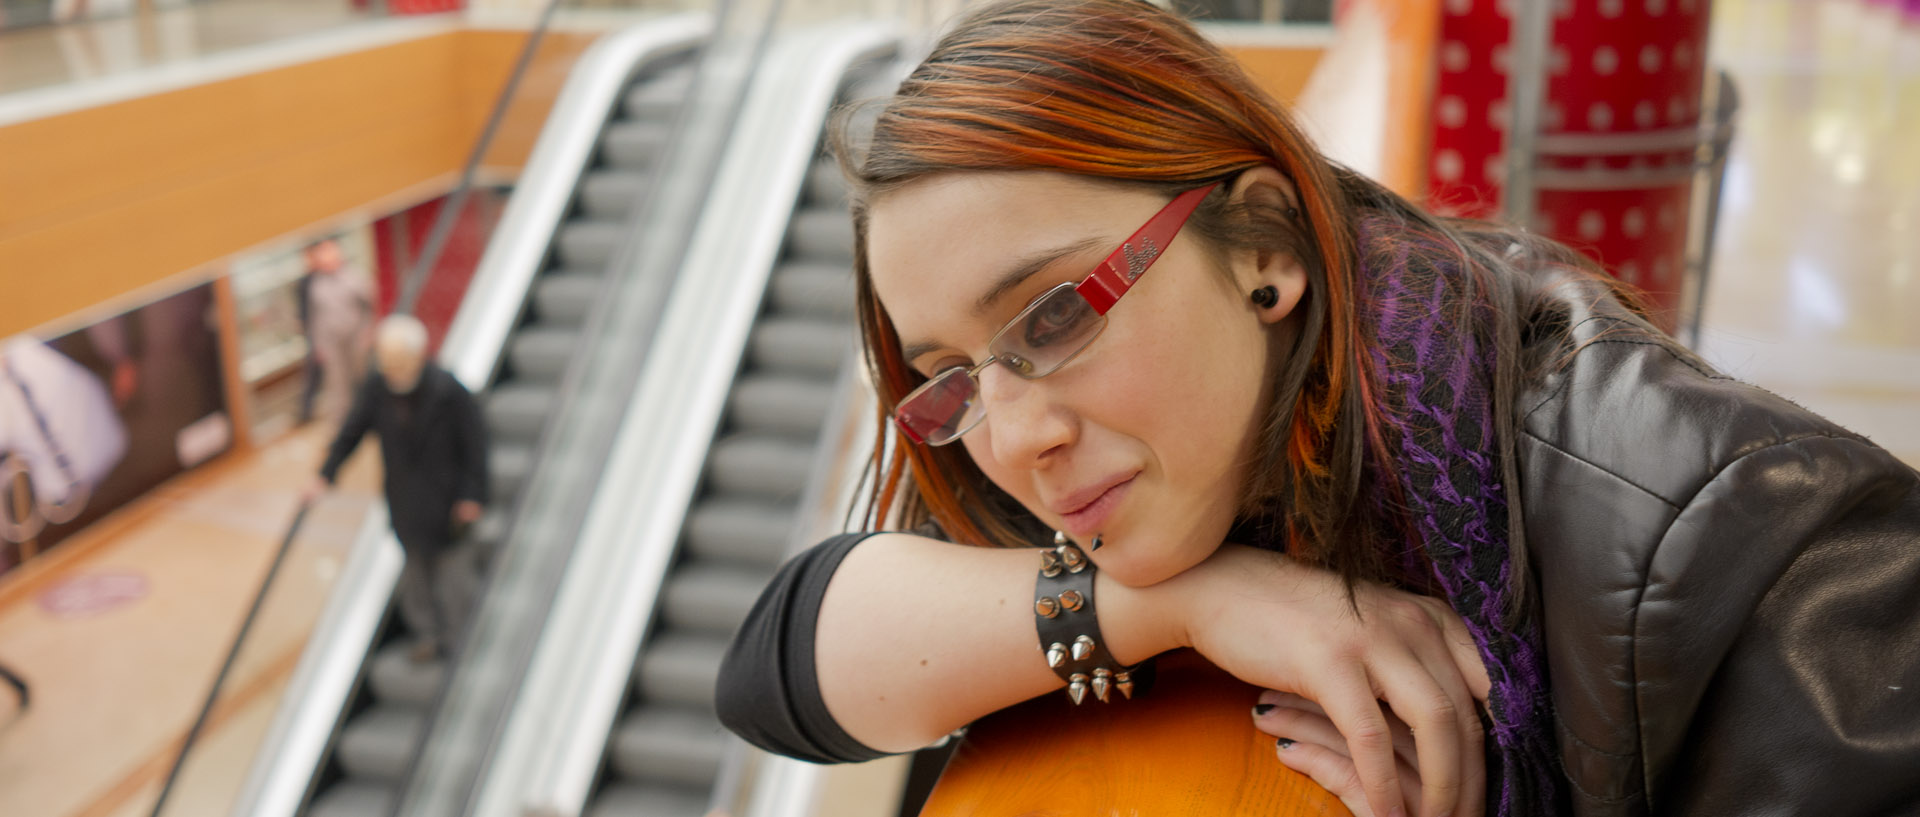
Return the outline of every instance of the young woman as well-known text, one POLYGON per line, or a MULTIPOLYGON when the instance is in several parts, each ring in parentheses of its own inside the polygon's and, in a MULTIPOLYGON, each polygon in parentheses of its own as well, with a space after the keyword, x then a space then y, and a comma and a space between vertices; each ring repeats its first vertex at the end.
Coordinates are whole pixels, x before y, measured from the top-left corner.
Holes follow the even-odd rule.
POLYGON ((1229 58, 1175 16, 1134 0, 1012 0, 981 7, 961 21, 880 110, 870 141, 840 147, 855 188, 857 298, 866 355, 886 419, 876 446, 870 527, 914 531, 835 537, 788 564, 749 617, 723 669, 717 704, 728 726, 767 749, 815 761, 851 761, 918 748, 981 716, 1056 688, 1123 701, 1138 661, 1185 646, 1265 692, 1249 726, 1276 736, 1280 761, 1326 785, 1358 814, 1873 814, 1920 809, 1920 474, 1867 441, 1766 392, 1726 379, 1642 320, 1629 296, 1572 251, 1512 227, 1439 219, 1320 155, 1229 58))

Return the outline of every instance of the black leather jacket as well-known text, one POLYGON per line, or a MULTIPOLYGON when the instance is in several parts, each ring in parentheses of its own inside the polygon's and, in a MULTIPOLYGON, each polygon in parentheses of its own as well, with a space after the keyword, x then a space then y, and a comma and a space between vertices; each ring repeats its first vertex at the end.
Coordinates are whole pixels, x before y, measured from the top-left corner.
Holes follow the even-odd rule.
POLYGON ((1617 303, 1570 279, 1550 279, 1553 305, 1564 310, 1578 351, 1566 365, 1523 386, 1519 452, 1528 547, 1540 588, 1559 741, 1577 815, 1920 815, 1920 474, 1873 444, 1776 395, 1730 379, 1626 317, 1617 303))

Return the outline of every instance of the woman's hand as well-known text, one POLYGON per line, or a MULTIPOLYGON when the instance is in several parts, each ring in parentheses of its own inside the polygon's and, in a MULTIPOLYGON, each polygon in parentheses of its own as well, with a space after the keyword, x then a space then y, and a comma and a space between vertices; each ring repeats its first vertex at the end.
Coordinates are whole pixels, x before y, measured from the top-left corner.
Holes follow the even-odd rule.
MULTIPOLYGON (((1345 739, 1318 705, 1297 695, 1270 690, 1262 693, 1253 711, 1256 728, 1276 738, 1277 758, 1289 768, 1307 776, 1338 797, 1358 817, 1377 817, 1368 805, 1345 739)), ((1389 711, 1386 716, 1390 727, 1400 789, 1406 801, 1417 801, 1421 795, 1421 779, 1412 729, 1389 711)), ((1467 785, 1461 790, 1461 805, 1451 813, 1458 815, 1477 815, 1484 812, 1483 790, 1467 785)))
POLYGON ((1388 817, 1407 814, 1406 806, 1418 800, 1420 817, 1479 815, 1484 797, 1483 735, 1475 703, 1487 696, 1490 682, 1465 624, 1441 601, 1367 583, 1356 588, 1357 618, 1342 579, 1332 573, 1296 563, 1281 555, 1238 545, 1225 545, 1202 563, 1162 585, 1179 600, 1186 644, 1243 681, 1314 701, 1321 718, 1338 733, 1319 737, 1343 744, 1352 779, 1320 782, 1353 804, 1356 813, 1388 817), (1395 752, 1394 715, 1406 728, 1413 749, 1404 760, 1395 752))

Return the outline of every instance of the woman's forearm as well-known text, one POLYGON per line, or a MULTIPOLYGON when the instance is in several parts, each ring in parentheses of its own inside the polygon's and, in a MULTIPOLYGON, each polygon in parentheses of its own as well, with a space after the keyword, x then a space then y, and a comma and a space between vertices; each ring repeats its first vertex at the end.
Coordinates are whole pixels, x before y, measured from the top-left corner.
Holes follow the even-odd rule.
MULTIPOLYGON (((853 549, 835 572, 820 609, 814 650, 821 693, 832 716, 848 734, 874 749, 897 752, 917 749, 978 718, 1063 685, 1046 664, 1036 636, 1032 602, 1039 559, 1037 551, 967 547, 898 533, 871 537, 853 549)), ((1132 589, 1096 575, 1096 602, 1106 647, 1117 660, 1130 664, 1179 645, 1181 630, 1168 598, 1154 588, 1132 589)))

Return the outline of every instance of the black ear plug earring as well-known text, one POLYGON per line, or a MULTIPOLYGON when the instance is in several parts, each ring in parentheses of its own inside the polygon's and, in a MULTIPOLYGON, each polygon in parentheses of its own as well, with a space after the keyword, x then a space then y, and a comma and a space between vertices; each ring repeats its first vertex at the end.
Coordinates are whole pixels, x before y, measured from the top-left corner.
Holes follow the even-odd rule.
POLYGON ((1261 308, 1270 308, 1278 302, 1278 293, 1276 288, 1270 284, 1253 290, 1250 295, 1252 301, 1261 308))

